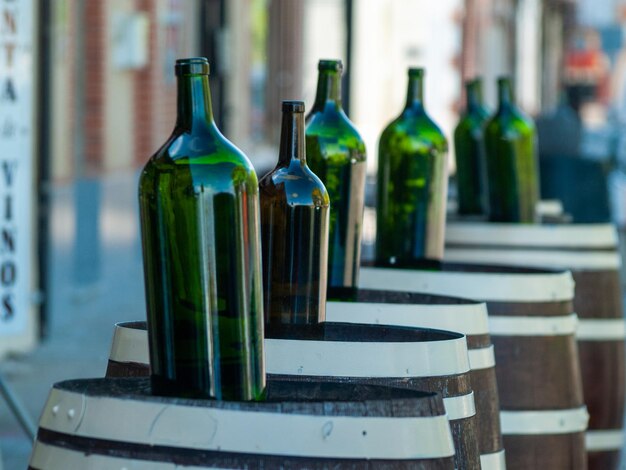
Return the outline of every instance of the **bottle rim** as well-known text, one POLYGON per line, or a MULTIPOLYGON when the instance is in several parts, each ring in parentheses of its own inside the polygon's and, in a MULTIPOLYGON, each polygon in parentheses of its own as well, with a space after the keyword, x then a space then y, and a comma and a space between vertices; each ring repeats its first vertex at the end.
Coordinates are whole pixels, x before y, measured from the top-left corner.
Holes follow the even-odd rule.
POLYGON ((408 70, 408 75, 412 77, 423 77, 425 74, 425 69, 422 67, 410 67, 408 70))
POLYGON ((304 113, 305 109, 305 105, 304 101, 294 100, 282 100, 282 111, 287 112, 304 113))
POLYGON ((193 57, 191 58, 185 58, 176 60, 175 69, 176 76, 189 75, 210 75, 210 68, 209 63, 207 58, 203 57, 193 57))
POLYGON ((323 59, 318 61, 318 71, 326 71, 343 72, 343 64, 341 60, 337 59, 323 59))

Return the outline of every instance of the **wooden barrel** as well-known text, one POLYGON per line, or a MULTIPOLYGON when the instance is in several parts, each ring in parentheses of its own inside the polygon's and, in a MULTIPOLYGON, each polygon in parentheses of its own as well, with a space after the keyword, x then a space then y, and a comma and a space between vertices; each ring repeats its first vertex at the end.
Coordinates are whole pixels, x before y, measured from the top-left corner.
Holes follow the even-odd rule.
MULTIPOLYGON (((327 301, 327 320, 331 322, 340 322, 374 324, 431 328, 455 331, 466 335, 469 353, 471 382, 476 406, 476 415, 481 465, 483 470, 505 469, 505 459, 500 427, 499 406, 496 377, 494 351, 488 329, 487 307, 486 303, 452 297, 426 294, 381 290, 359 289, 355 295, 351 292, 346 299, 327 301)), ((340 297, 335 289, 334 298, 340 297)))
POLYGON ((624 362, 626 326, 624 321, 622 295, 619 271, 621 260, 618 250, 618 238, 615 228, 609 224, 579 224, 544 226, 521 226, 509 224, 451 224, 448 234, 446 256, 453 261, 484 261, 489 263, 571 269, 576 285, 574 308, 579 317, 577 336, 583 381, 583 393, 590 415, 586 441, 590 470, 618 469, 620 461, 620 451, 624 443, 623 420, 626 383, 624 362))
POLYGON ((576 317, 572 310, 573 281, 569 272, 519 268, 450 264, 443 263, 439 271, 372 268, 362 267, 359 284, 366 289, 375 287, 405 291, 430 292, 441 295, 454 295, 486 301, 489 313, 489 330, 495 347, 496 371, 501 411, 501 421, 507 469, 548 468, 586 469, 586 455, 584 447, 584 434, 587 424, 587 412, 583 402, 581 378, 575 338, 576 317))
MULTIPOLYGON (((347 381, 400 386, 443 393, 447 411, 450 416, 456 451, 456 469, 479 468, 480 456, 477 441, 478 431, 475 419, 475 403, 470 381, 466 339, 460 334, 433 330, 367 325, 325 323, 316 325, 277 329, 266 332, 266 336, 275 335, 283 339, 266 338, 265 343, 267 373, 291 380, 332 380, 340 382, 347 381), (303 354, 308 355, 319 364, 296 364, 303 354), (334 369, 336 364, 342 364, 343 370, 334 369), (436 353, 441 353, 441 360, 439 365, 436 353), (309 367, 316 367, 316 372, 310 372, 309 367), (421 368, 420 361, 427 361, 421 368), (396 343, 403 343, 396 349, 396 343), (399 364, 407 364, 402 369, 399 364), (325 375, 321 374, 326 367, 325 375)), ((106 377, 125 377, 148 374, 148 353, 145 322, 129 322, 116 325, 106 377)))
POLYGON ((274 468, 289 469, 335 469, 375 468, 436 470, 453 469, 453 444, 442 400, 438 394, 380 386, 328 383, 299 383, 269 380, 266 402, 236 402, 185 399, 151 396, 148 378, 87 379, 62 382, 54 385, 41 416, 37 438, 28 467, 34 470, 98 468, 168 470, 181 468, 258 469, 274 468))
POLYGON ((299 381, 322 381, 353 382, 404 387, 442 393, 452 432, 455 448, 455 465, 457 469, 471 469, 480 468, 480 457, 477 438, 478 434, 474 396, 471 386, 466 338, 461 334, 440 330, 391 326, 324 322, 312 325, 284 325, 267 327, 265 334, 266 366, 268 375, 281 379, 299 381))

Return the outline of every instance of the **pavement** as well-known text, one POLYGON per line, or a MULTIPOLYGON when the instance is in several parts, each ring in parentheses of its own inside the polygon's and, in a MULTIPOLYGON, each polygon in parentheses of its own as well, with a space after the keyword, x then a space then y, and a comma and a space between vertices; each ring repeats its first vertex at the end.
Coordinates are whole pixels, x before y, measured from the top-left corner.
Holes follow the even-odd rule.
MULTIPOLYGON (((32 353, 6 359, 0 363, 0 370, 15 393, 21 400, 36 424, 52 384, 62 380, 87 377, 102 377, 105 372, 114 323, 119 321, 145 319, 145 309, 136 199, 136 175, 132 173, 113 174, 102 180, 99 225, 101 251, 99 268, 92 265, 87 267, 90 274, 95 271, 97 280, 93 283, 93 275, 85 276, 85 266, 75 268, 75 234, 74 187, 63 185, 55 187, 52 196, 51 225, 49 310, 50 336, 32 353), (85 282, 80 278, 89 277, 90 282, 85 282)), ((0 397, 0 446, 5 470, 23 469, 27 467, 31 444, 0 397)))

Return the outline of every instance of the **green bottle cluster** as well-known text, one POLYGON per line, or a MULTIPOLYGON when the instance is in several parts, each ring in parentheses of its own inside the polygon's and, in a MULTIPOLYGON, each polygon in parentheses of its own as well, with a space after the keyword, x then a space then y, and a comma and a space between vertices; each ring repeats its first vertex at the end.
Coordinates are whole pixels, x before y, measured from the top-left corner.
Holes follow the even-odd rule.
POLYGON ((209 64, 203 57, 176 61, 178 115, 173 134, 147 163, 140 177, 139 192, 152 388, 154 394, 234 400, 259 400, 264 397, 265 381, 263 346, 263 310, 260 253, 258 179, 248 158, 222 135, 213 120, 209 84, 209 64))
POLYGON ((329 233, 328 264, 328 285, 332 288, 356 288, 358 284, 366 176, 366 149, 362 139, 342 108, 341 99, 341 79, 343 68, 340 60, 320 60, 318 66, 318 81, 315 102, 306 119, 306 153, 311 170, 321 179, 328 191, 331 203, 329 233))
POLYGON ((329 217, 330 202, 328 193, 322 182, 307 166, 305 148, 304 123, 304 103, 300 101, 283 101, 282 106, 282 125, 278 165, 260 180, 259 187, 261 213, 262 253, 264 296, 264 307, 267 325, 317 323, 325 320, 325 311, 327 280, 329 217))
POLYGON ((466 108, 454 132, 454 141, 456 162, 458 199, 458 214, 468 216, 482 216, 487 214, 487 189, 486 160, 483 134, 485 124, 489 118, 489 110, 483 105, 482 96, 482 82, 479 78, 467 82, 465 86, 466 96, 466 108))
POLYGON ((427 114, 424 105, 424 69, 411 67, 408 72, 408 87, 406 104, 400 116, 390 123, 382 133, 379 144, 377 190, 376 263, 383 266, 410 266, 421 265, 433 260, 441 260, 443 256, 447 190, 447 142, 442 132, 427 114))
POLYGON ((487 168, 489 215, 489 220, 493 222, 505 222, 532 223, 536 221, 536 206, 539 199, 539 175, 537 151, 536 131, 533 120, 528 117, 515 105, 511 80, 507 78, 499 78, 498 83, 499 104, 496 112, 486 125, 484 130, 487 168))
POLYGON ((466 83, 467 99, 467 108, 455 131, 455 145, 457 170, 459 214, 465 216, 485 216, 491 222, 532 223, 536 221, 536 205, 539 199, 539 182, 537 154, 536 132, 534 122, 517 107, 514 100, 511 79, 502 77, 498 81, 498 110, 488 119, 487 112, 482 103, 480 80, 473 80, 466 83))

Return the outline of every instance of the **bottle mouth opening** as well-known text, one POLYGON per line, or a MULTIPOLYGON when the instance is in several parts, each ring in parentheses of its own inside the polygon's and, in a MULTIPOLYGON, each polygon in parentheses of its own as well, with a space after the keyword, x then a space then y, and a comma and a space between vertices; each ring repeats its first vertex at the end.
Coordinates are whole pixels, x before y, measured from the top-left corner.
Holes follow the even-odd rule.
POLYGON ((423 77, 425 74, 425 69, 421 67, 412 67, 408 69, 408 75, 411 77, 423 77))
POLYGON ((209 75, 210 71, 209 63, 207 59, 203 57, 195 57, 191 58, 177 59, 175 66, 175 70, 176 76, 191 75, 209 75))
POLYGON ((318 62, 318 71, 324 71, 343 72, 343 65, 341 60, 329 60, 325 59, 318 62))
POLYGON ((282 103, 282 111, 287 112, 304 113, 305 109, 305 105, 303 101, 291 100, 283 100, 282 103))

